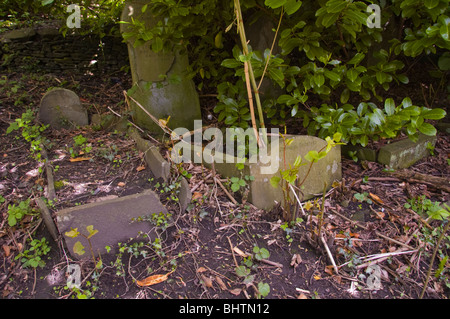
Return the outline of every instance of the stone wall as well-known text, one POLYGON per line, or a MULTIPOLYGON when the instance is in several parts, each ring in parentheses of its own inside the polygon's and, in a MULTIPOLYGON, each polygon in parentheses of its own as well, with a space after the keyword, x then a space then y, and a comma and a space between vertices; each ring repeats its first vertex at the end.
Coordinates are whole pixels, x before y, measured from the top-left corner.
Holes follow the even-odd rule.
POLYGON ((47 73, 57 73, 66 71, 72 73, 79 73, 84 74, 89 71, 93 73, 112 73, 119 70, 123 67, 128 67, 129 65, 127 46, 120 37, 106 36, 101 39, 96 35, 67 35, 65 37, 54 27, 37 27, 35 28, 25 28, 6 32, 0 35, 0 71, 9 70, 27 71, 27 69, 32 70, 41 70, 47 73))

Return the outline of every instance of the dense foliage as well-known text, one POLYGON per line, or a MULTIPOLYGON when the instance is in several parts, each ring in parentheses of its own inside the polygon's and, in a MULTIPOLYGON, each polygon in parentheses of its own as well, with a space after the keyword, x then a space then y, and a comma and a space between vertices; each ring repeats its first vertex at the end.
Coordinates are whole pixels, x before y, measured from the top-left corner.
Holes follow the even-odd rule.
POLYGON ((252 51, 245 57, 233 29, 235 24, 232 3, 220 1, 184 1, 182 5, 170 0, 148 0, 148 6, 156 16, 171 17, 160 21, 155 28, 148 30, 136 20, 135 32, 126 36, 139 35, 139 42, 151 41, 154 51, 162 50, 174 44, 181 45, 189 50, 194 74, 200 79, 200 88, 207 84, 217 90, 219 102, 215 108, 219 120, 229 126, 249 127, 250 118, 244 74, 244 61, 250 60, 257 78, 261 78, 263 74, 281 88, 282 93, 276 96, 266 96, 263 105, 265 115, 273 125, 283 125, 287 119, 298 119, 310 133, 325 137, 337 132, 342 133, 344 140, 365 145, 372 139, 396 137, 401 130, 415 140, 419 132, 432 136, 437 132, 426 120, 440 119, 445 116, 445 111, 439 108, 431 109, 415 105, 410 97, 404 96, 397 101, 387 97, 386 92, 392 87, 409 83, 404 61, 422 56, 431 56, 437 61, 434 75, 445 79, 450 68, 449 53, 450 45, 449 36, 450 24, 448 0, 425 1, 421 0, 393 1, 389 4, 384 1, 379 2, 380 16, 376 17, 377 10, 368 7, 373 1, 328 0, 312 1, 282 0, 242 1, 241 6, 248 24, 258 19, 268 19, 275 26, 280 22, 277 34, 278 54, 268 48, 264 52, 252 51), (375 23, 379 17, 379 28, 375 23))
MULTIPOLYGON (((423 56, 434 62, 433 76, 440 78, 442 85, 435 89, 450 91, 447 82, 450 66, 450 17, 449 0, 364 1, 336 0, 303 1, 295 0, 242 0, 240 4, 247 26, 260 18, 272 22, 277 35, 275 50, 268 48, 262 52, 253 50, 245 57, 236 32, 235 5, 232 1, 206 0, 198 1, 148 0, 142 11, 150 10, 156 17, 164 17, 150 30, 137 18, 132 21, 132 31, 123 35, 125 39, 135 37, 137 46, 149 42, 154 51, 171 50, 176 46, 189 52, 191 64, 190 72, 201 90, 218 94, 218 103, 214 110, 219 120, 228 126, 249 127, 250 118, 244 71, 244 61, 250 61, 258 82, 263 75, 279 87, 279 94, 263 96, 263 113, 272 125, 283 126, 287 120, 296 121, 308 129, 308 133, 324 137, 340 132, 344 141, 365 145, 371 140, 396 137, 402 131, 415 140, 418 133, 433 135, 437 131, 425 120, 436 120, 445 116, 445 111, 439 108, 432 109, 419 106, 408 96, 392 98, 387 93, 392 87, 409 85, 408 71, 404 65, 423 56)), ((84 18, 91 17, 89 27, 98 32, 109 22, 117 22, 124 1, 81 1, 84 18)), ((62 12, 67 1, 5 1, 0 7, 0 11, 30 10, 45 12, 62 12)))

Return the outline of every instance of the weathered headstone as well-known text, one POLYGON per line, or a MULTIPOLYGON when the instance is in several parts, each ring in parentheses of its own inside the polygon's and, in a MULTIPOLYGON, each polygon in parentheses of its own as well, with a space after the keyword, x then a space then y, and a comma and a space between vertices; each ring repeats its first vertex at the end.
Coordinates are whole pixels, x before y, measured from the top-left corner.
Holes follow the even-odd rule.
MULTIPOLYGON (((187 53, 161 51, 157 53, 151 50, 151 41, 138 46, 134 47, 135 37, 127 39, 133 86, 130 95, 135 100, 153 116, 157 119, 166 119, 170 116, 168 127, 174 129, 180 127, 192 129, 196 119, 201 119, 200 102, 192 79, 187 77, 187 71, 189 64, 187 53)), ((152 28, 159 21, 151 13, 149 7, 144 14, 141 9, 148 1, 137 0, 127 2, 122 13, 122 21, 130 22, 132 18, 144 22, 147 28, 152 28)), ((162 130, 134 101, 130 101, 131 106, 134 113, 134 120, 137 125, 148 130, 153 133, 161 134, 162 130)), ((121 24, 121 33, 130 32, 131 28, 126 24, 121 24)))
POLYGON ((428 136, 420 134, 417 142, 414 142, 408 138, 394 143, 383 146, 379 151, 378 156, 378 162, 394 169, 405 168, 412 166, 416 162, 429 155, 428 145, 435 146, 437 140, 436 136, 428 136))
POLYGON ((68 237, 64 234, 76 228, 82 234, 88 235, 86 227, 92 225, 94 229, 99 231, 95 235, 90 238, 93 250, 95 254, 102 254, 106 252, 106 246, 112 247, 111 253, 116 251, 115 245, 120 242, 124 243, 131 239, 136 238, 140 232, 146 233, 151 237, 156 235, 152 230, 153 226, 148 222, 132 222, 133 219, 145 216, 150 216, 154 213, 158 214, 160 213, 167 214, 167 210, 154 192, 148 190, 141 193, 104 201, 92 203, 62 210, 56 213, 57 227, 64 238, 68 248, 72 256, 77 259, 91 258, 89 250, 89 242, 81 235, 75 238, 68 237), (85 248, 85 254, 80 256, 74 252, 73 247, 78 240, 85 248))
POLYGON ((46 93, 41 101, 39 111, 39 120, 45 124, 50 124, 50 126, 57 129, 62 128, 74 128, 77 126, 84 126, 89 124, 89 121, 87 111, 83 106, 78 96, 73 91, 61 88, 56 88, 46 93))

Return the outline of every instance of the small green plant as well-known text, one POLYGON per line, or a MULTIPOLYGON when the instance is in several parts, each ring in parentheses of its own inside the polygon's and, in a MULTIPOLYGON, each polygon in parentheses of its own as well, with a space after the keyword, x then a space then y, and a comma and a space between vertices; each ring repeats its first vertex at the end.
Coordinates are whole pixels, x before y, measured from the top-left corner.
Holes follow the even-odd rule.
POLYGON ((245 188, 247 186, 247 182, 250 181, 254 180, 254 176, 251 176, 245 175, 244 178, 235 177, 231 177, 230 180, 231 186, 230 184, 231 189, 233 192, 237 192, 241 190, 241 188, 245 188))
POLYGON ((286 163, 285 156, 286 149, 293 141, 293 139, 288 139, 282 134, 284 149, 283 147, 284 157, 284 169, 280 169, 280 176, 273 176, 270 180, 271 185, 276 188, 281 185, 283 196, 283 202, 282 206, 283 210, 283 220, 290 221, 296 220, 299 207, 303 210, 300 200, 301 190, 302 186, 308 177, 314 163, 316 163, 330 152, 332 148, 343 143, 339 143, 343 134, 335 133, 332 139, 330 136, 326 138, 327 145, 318 151, 314 150, 308 152, 304 158, 309 162, 309 166, 305 176, 302 180, 298 180, 300 167, 306 165, 300 155, 298 156, 292 165, 290 163, 286 163), (292 193, 295 198, 294 200, 291 195, 292 193))
POLYGON ((363 203, 364 202, 368 202, 366 203, 371 204, 373 203, 371 199, 369 198, 369 194, 366 192, 362 192, 364 193, 356 193, 354 194, 354 198, 359 202, 363 203))
POLYGON ((73 158, 78 156, 84 154, 90 153, 92 149, 92 146, 87 144, 87 139, 81 134, 79 135, 78 135, 73 138, 74 142, 74 146, 69 148, 70 153, 73 158))
POLYGON ((51 248, 48 246, 48 242, 44 236, 41 240, 35 239, 29 239, 29 248, 18 254, 14 259, 20 259, 24 268, 30 267, 35 268, 39 267, 43 268, 46 264, 44 260, 43 261, 43 256, 47 255, 51 248))
POLYGON ((256 260, 260 261, 264 259, 268 259, 270 256, 270 252, 265 248, 261 248, 257 246, 254 246, 253 250, 254 256, 256 260))
POLYGON ((21 201, 16 207, 16 204, 8 205, 8 225, 12 227, 22 220, 23 217, 31 212, 30 204, 30 200, 28 199, 24 201, 21 201))
POLYGON ((420 215, 424 217, 429 217, 436 220, 443 220, 447 219, 450 215, 449 211, 449 207, 444 203, 445 208, 441 207, 441 203, 434 201, 434 202, 422 195, 414 199, 410 199, 404 205, 405 208, 409 208, 416 212, 420 215))
MULTIPOLYGON (((72 238, 76 238, 80 236, 84 237, 88 242, 90 251, 92 256, 92 258, 97 269, 100 269, 102 266, 102 261, 97 262, 95 256, 92 246, 91 239, 94 235, 98 233, 98 232, 99 231, 94 229, 93 225, 90 225, 86 227, 88 234, 88 235, 83 234, 78 231, 78 228, 71 228, 71 230, 65 233, 66 236, 72 238)), ((84 245, 79 241, 78 241, 74 244, 73 249, 74 253, 75 253, 80 256, 84 255, 85 253, 84 249, 85 249, 84 245)))
POLYGON ((426 147, 429 151, 431 156, 434 156, 435 154, 435 146, 430 142, 428 142, 426 146, 426 147))
MULTIPOLYGON (((450 222, 448 218, 450 215, 450 206, 444 203, 445 208, 441 208, 440 205, 436 205, 436 202, 432 204, 432 208, 427 210, 428 215, 433 219, 443 221, 441 226, 443 229, 438 239, 434 248, 432 257, 431 258, 429 267, 423 287, 422 291, 419 298, 422 299, 425 293, 432 272, 433 264, 439 250, 440 245, 444 238, 446 238, 446 234, 450 226, 450 222)), ((441 274, 448 258, 447 254, 442 260, 437 271, 435 275, 437 278, 441 274)))
POLYGON ((49 144, 48 140, 41 134, 47 129, 49 125, 44 125, 32 124, 35 118, 35 112, 29 108, 27 111, 22 114, 21 118, 16 119, 7 129, 6 133, 9 134, 17 130, 21 130, 21 134, 25 141, 30 142, 30 150, 31 154, 35 159, 40 160, 41 158, 41 154, 42 146, 45 146, 49 144))

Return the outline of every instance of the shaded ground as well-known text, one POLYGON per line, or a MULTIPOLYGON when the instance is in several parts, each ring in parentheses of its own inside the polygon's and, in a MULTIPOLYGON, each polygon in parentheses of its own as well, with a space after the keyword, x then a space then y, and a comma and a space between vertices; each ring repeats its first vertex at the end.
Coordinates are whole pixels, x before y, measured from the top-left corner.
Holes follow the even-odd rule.
MULTIPOLYGON (((68 132, 46 131, 42 134, 53 143, 48 151, 57 184, 57 201, 50 206, 51 211, 88 202, 98 197, 127 195, 149 188, 159 192, 173 218, 164 222, 167 228, 162 234, 160 243, 145 241, 143 246, 124 243, 120 254, 103 256, 101 269, 95 269, 93 261, 77 262, 71 260, 62 241, 54 242, 41 221, 33 198, 47 195, 46 175, 38 170, 37 161, 29 156, 29 144, 22 139, 18 131, 4 135, 11 122, 23 113, 28 104, 35 108, 49 86, 60 86, 74 90, 80 95, 91 114, 110 112, 109 107, 122 114, 126 111, 121 91, 129 87, 128 76, 110 78, 18 75, 9 74, 0 95, 0 155, 1 193, 5 201, 0 204, 0 298, 145 298, 239 299, 256 298, 270 288, 267 298, 281 299, 302 298, 334 299, 339 298, 417 298, 422 290, 432 253, 442 229, 441 222, 428 220, 428 225, 413 210, 403 207, 408 200, 421 197, 442 203, 450 200, 449 195, 430 185, 399 180, 384 173, 380 164, 343 160, 343 181, 327 194, 322 231, 339 270, 337 276, 323 245, 316 246, 308 240, 311 229, 316 229, 318 208, 311 208, 301 222, 290 225, 281 221, 279 210, 264 212, 247 203, 235 205, 209 171, 200 166, 184 165, 183 169, 193 176, 189 178, 194 200, 186 212, 181 212, 177 203, 169 197, 177 191, 175 180, 182 170, 173 168, 173 180, 167 185, 153 178, 143 159, 130 138, 117 131, 95 131, 91 128, 68 132), (51 251, 43 257, 45 267, 24 267, 19 254, 30 247, 31 239, 47 238, 51 251), (8 226, 8 206, 28 198, 32 199, 30 206, 36 213, 25 216, 15 227, 8 226), (368 290, 367 258, 372 255, 381 272, 381 290, 368 290), (74 146, 74 136, 84 135, 92 149, 78 157, 88 157, 92 160, 71 161, 70 148, 74 146), (69 290, 66 285, 68 264, 78 264, 82 271, 82 290, 69 290), (150 276, 167 274, 167 279, 155 285, 141 287, 136 283, 150 276), (367 195, 359 202, 354 194, 367 195), (383 259, 381 253, 392 253, 383 259)), ((450 136, 440 133, 433 155, 412 166, 412 170, 426 174, 450 178, 447 160, 450 153, 450 136)), ((440 277, 432 276, 425 297, 448 299, 449 265, 444 257, 449 255, 450 238, 447 234, 443 241, 433 269, 443 268, 440 277)), ((232 193, 228 186, 228 192, 241 201, 242 193, 232 193)), ((318 198, 312 205, 321 205, 322 198, 318 198)))

